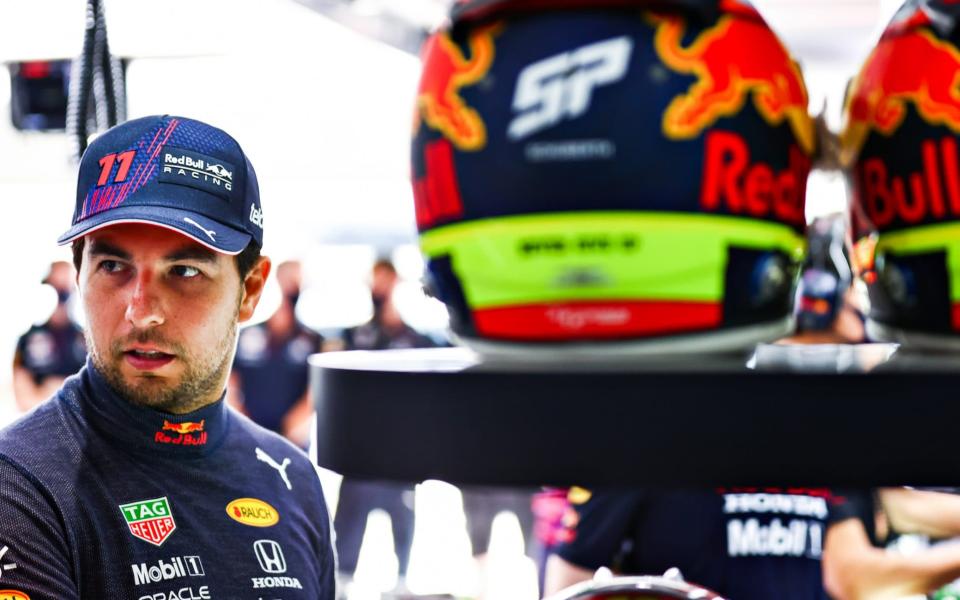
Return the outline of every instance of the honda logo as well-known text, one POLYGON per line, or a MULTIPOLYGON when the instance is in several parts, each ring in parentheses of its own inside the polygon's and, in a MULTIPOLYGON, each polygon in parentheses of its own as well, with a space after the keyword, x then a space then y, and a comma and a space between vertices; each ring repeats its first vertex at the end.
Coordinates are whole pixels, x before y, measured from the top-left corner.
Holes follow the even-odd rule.
POLYGON ((280 546, 277 542, 270 540, 259 540, 254 543, 254 549, 261 568, 266 573, 278 574, 283 573, 287 570, 285 559, 280 546))

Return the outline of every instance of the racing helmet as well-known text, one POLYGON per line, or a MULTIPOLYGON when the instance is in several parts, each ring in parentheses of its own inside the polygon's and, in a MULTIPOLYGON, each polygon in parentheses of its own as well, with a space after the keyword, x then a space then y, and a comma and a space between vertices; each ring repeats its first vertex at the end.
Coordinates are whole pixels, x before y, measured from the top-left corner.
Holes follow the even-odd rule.
POLYGON ((614 577, 606 580, 594 580, 572 586, 548 598, 548 600, 724 600, 721 596, 705 588, 684 581, 678 569, 672 569, 661 577, 651 576, 614 577))
POLYGON ((805 188, 815 146, 815 129, 807 111, 808 96, 799 68, 753 6, 738 0, 464 0, 453 5, 449 22, 426 41, 413 130, 412 177, 420 243, 427 262, 428 289, 448 307, 453 335, 481 352, 511 354, 548 348, 591 355, 739 349, 790 333, 796 280, 805 249, 805 188))
POLYGON ((868 338, 930 349, 960 349, 960 152, 960 94, 957 89, 960 72, 960 32, 957 28, 960 3, 931 0, 909 0, 897 12, 848 89, 841 145, 851 191, 851 232, 854 243, 854 269, 868 289, 869 306, 866 330, 868 338))

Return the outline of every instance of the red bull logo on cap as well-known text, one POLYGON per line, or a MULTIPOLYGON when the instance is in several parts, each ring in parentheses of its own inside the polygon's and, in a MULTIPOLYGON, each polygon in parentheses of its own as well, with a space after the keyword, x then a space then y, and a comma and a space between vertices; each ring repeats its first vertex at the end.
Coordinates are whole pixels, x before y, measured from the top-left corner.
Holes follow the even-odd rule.
POLYGON ((493 63, 495 52, 493 37, 500 26, 494 25, 479 29, 469 37, 470 59, 466 58, 460 47, 445 33, 439 33, 431 37, 425 44, 423 53, 425 62, 417 98, 417 117, 414 128, 419 127, 421 117, 429 127, 439 131, 460 150, 473 151, 481 149, 486 145, 487 137, 485 124, 477 111, 468 106, 460 94, 461 89, 476 84, 485 77, 493 63))
POLYGON ((674 15, 655 15, 651 17, 657 28, 654 39, 655 49, 663 64, 675 72, 694 75, 698 79, 687 92, 674 98, 663 115, 662 126, 665 136, 671 139, 694 139, 719 119, 739 114, 751 94, 756 108, 763 119, 772 125, 788 122, 800 147, 809 155, 813 153, 815 142, 814 125, 808 114, 808 96, 799 68, 754 8, 735 2, 726 2, 727 8, 737 13, 723 15, 715 25, 705 30, 686 48, 681 44, 687 24, 682 17, 674 15))
POLYGON ((912 103, 920 117, 929 124, 945 126, 960 134, 960 51, 948 41, 939 39, 925 28, 909 27, 915 23, 908 23, 892 29, 883 37, 869 57, 852 87, 846 108, 848 122, 842 138, 845 159, 849 162, 855 159, 871 130, 890 136, 901 126, 906 114, 906 103, 912 103))

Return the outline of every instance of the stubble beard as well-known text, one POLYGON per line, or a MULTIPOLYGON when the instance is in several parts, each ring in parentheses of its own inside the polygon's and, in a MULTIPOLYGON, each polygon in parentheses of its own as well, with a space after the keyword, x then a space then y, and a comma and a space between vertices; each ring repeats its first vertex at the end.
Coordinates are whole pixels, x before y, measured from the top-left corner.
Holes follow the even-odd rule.
POLYGON ((196 356, 187 352, 183 346, 166 340, 157 333, 146 331, 131 335, 125 340, 112 343, 106 358, 97 350, 88 329, 85 333, 92 362, 111 388, 126 401, 132 404, 172 414, 185 414, 198 409, 217 400, 222 392, 232 361, 238 327, 236 318, 234 318, 226 335, 222 338, 215 351, 205 356, 196 356), (143 344, 156 343, 172 351, 184 367, 179 384, 169 388, 164 378, 154 376, 148 372, 140 376, 136 382, 129 382, 122 374, 121 365, 124 360, 124 348, 132 341, 143 344))

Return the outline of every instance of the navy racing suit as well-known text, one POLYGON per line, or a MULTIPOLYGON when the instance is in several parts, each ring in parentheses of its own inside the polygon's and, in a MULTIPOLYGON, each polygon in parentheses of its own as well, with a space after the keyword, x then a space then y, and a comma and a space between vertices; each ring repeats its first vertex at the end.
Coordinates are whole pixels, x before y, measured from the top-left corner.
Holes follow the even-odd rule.
POLYGON ((334 559, 329 518, 318 476, 308 458, 297 448, 219 402, 185 415, 171 415, 131 404, 117 395, 90 364, 66 381, 55 397, 0 433, 0 587, 8 598, 19 600, 171 600, 244 599, 257 600, 334 599, 334 559))

